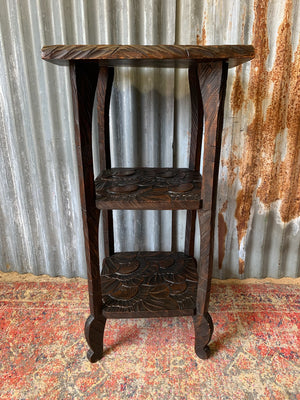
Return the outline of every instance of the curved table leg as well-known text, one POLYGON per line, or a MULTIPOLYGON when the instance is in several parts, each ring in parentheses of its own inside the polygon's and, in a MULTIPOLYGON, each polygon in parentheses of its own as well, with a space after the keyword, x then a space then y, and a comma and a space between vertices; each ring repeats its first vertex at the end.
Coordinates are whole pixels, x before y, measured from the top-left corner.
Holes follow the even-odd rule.
POLYGON ((87 357, 90 362, 94 363, 101 359, 103 355, 103 341, 106 318, 100 315, 97 319, 91 314, 87 319, 85 325, 85 336, 88 344, 90 348, 87 353, 87 357))
POLYGON ((211 317, 208 312, 203 315, 195 315, 193 318, 195 333, 195 351, 198 357, 202 359, 207 359, 210 355, 210 349, 208 345, 210 341, 214 330, 213 326, 213 322, 211 317))
POLYGON ((204 127, 203 166, 202 189, 203 208, 198 211, 198 216, 200 228, 200 261, 198 267, 198 282, 196 306, 196 315, 194 316, 195 338, 195 349, 198 356, 204 359, 208 358, 209 354, 209 349, 208 344, 211 338, 213 331, 213 323, 208 311, 213 264, 214 230, 216 209, 218 177, 220 157, 225 95, 226 89, 227 71, 228 67, 226 63, 220 62, 213 62, 198 65, 197 74, 201 95, 204 118, 205 122, 204 127))

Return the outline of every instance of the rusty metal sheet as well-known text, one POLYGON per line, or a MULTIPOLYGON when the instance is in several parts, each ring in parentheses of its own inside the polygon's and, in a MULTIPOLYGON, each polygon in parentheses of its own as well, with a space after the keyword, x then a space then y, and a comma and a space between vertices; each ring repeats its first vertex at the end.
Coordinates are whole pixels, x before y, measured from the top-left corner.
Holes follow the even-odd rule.
MULTIPOLYGON (((201 2, 194 0, 132 0, 51 0, 46 2, 37 0, 0 0, 0 55, 2 70, 0 77, 0 230, 0 269, 5 270, 71 276, 86 276, 73 136, 72 106, 68 70, 43 62, 40 57, 40 47, 50 44, 110 44, 252 44, 256 47, 256 59, 229 71, 219 180, 214 262, 214 276, 221 278, 298 276, 300 271, 300 129, 299 0, 206 0, 201 2)), ((125 69, 117 72, 111 102, 112 162, 114 166, 187 166, 190 125, 190 105, 187 75, 185 70, 143 70, 125 69)), ((116 211, 114 215, 117 250, 167 250, 173 241, 174 249, 183 250, 186 212, 116 211)), ((199 256, 199 227, 196 231, 196 256, 199 256)), ((96 151, 95 173, 100 170, 96 151)))

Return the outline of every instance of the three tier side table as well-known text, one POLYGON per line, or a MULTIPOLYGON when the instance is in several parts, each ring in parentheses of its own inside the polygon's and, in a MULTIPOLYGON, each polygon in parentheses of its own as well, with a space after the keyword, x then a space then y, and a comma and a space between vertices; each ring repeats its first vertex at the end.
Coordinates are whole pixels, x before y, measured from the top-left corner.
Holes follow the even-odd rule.
POLYGON ((165 45, 53 45, 42 48, 42 59, 60 64, 69 64, 70 69, 75 129, 75 133, 88 280, 90 311, 85 327, 85 335, 89 345, 88 358, 91 362, 97 362, 103 355, 103 337, 106 318, 122 318, 192 316, 195 330, 195 351, 200 358, 205 359, 209 356, 209 343, 213 330, 213 323, 208 310, 212 271, 214 228, 225 94, 228 68, 247 62, 254 57, 254 48, 247 45, 199 46, 165 45), (187 68, 191 97, 191 134, 189 168, 111 168, 109 130, 109 106, 115 68, 124 67, 187 68), (120 209, 141 210, 187 210, 184 252, 114 252, 114 245, 112 210, 120 209), (98 133, 101 174, 95 178, 93 171, 92 132, 92 116, 95 97, 98 117, 98 133), (101 272, 99 264, 98 235, 100 211, 102 212, 105 255, 101 272), (198 264, 194 257, 195 224, 197 219, 200 225, 200 259, 198 264), (199 171, 201 155, 203 159, 202 175, 199 171))

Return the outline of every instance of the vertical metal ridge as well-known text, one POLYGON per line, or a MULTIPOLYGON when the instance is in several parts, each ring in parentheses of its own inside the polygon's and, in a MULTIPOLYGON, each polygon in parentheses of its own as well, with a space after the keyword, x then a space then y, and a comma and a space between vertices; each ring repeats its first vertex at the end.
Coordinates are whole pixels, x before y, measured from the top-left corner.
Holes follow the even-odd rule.
MULTIPOLYGON (((46 66, 45 79, 36 83, 37 89, 41 85, 45 93, 52 93, 44 99, 40 91, 38 104, 43 104, 45 101, 45 109, 42 118, 41 130, 44 134, 45 141, 40 146, 41 152, 39 156, 43 164, 39 164, 43 174, 43 178, 41 190, 44 197, 44 203, 47 207, 49 213, 46 217, 46 221, 48 228, 47 239, 52 245, 52 250, 48 256, 50 265, 50 272, 53 268, 56 275, 63 275, 67 269, 65 263, 67 256, 67 250, 69 246, 64 246, 66 235, 65 229, 68 225, 68 216, 64 209, 65 195, 67 187, 64 176, 61 172, 66 164, 65 159, 67 148, 61 145, 61 140, 64 132, 68 130, 65 123, 62 108, 57 100, 55 96, 59 90, 64 91, 66 88, 66 74, 60 74, 58 70, 50 66, 46 66), (47 128, 50 123, 51 131, 47 128), (64 214, 64 218, 60 217, 64 214)), ((62 11, 59 3, 55 9, 55 13, 56 19, 49 19, 49 29, 53 38, 52 40, 62 42, 65 40, 65 35, 62 11)), ((49 12, 53 13, 54 10, 49 3, 49 12)))
POLYGON ((9 131, 10 135, 6 137, 7 152, 4 156, 7 162, 4 166, 6 173, 10 177, 5 183, 7 188, 3 192, 4 196, 8 195, 7 202, 10 206, 10 210, 3 210, 4 216, 7 211, 12 212, 6 224, 7 229, 14 233, 13 237, 7 236, 10 240, 14 239, 12 245, 22 251, 14 251, 15 258, 13 261, 18 263, 21 270, 30 269, 35 264, 34 253, 31 251, 30 244, 33 240, 31 226, 29 216, 26 209, 23 205, 28 199, 26 195, 25 188, 26 175, 28 174, 28 166, 26 158, 26 144, 22 141, 18 141, 18 134, 24 135, 23 125, 25 125, 24 114, 21 102, 22 97, 27 94, 23 87, 21 79, 24 65, 22 63, 18 64, 15 59, 18 53, 17 48, 19 41, 20 34, 18 31, 20 23, 17 9, 3 9, 7 23, 6 27, 10 32, 9 37, 3 31, 4 44, 3 61, 9 59, 10 63, 6 66, 6 70, 5 74, 7 87, 2 96, 9 97, 4 110, 4 117, 14 122, 9 131), (8 37, 14 44, 13 48, 8 47, 8 37), (23 168, 19 167, 18 163, 23 163, 23 168), (17 25, 17 32, 12 28, 17 25), (20 154, 20 160, 16 159, 18 154, 20 154))

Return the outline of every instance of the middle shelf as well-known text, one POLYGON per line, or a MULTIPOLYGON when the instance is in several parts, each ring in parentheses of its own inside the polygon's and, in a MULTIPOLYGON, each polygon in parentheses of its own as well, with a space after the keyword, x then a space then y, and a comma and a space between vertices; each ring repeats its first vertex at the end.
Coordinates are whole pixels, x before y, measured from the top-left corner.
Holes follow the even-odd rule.
POLYGON ((95 180, 96 194, 96 206, 100 209, 117 209, 140 210, 175 210, 182 209, 195 210, 200 209, 202 205, 201 196, 201 176, 199 172, 186 168, 114 168, 103 171, 95 180))

